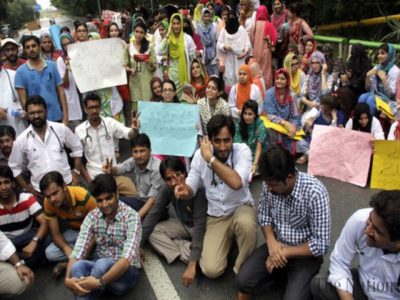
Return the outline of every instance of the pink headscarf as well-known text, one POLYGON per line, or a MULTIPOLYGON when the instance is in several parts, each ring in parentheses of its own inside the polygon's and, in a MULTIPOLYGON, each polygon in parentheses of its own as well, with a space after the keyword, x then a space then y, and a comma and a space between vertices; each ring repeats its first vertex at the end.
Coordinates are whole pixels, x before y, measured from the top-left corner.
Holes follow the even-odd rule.
POLYGON ((260 5, 256 13, 256 21, 265 21, 265 24, 263 33, 264 39, 268 36, 272 45, 276 45, 278 36, 276 29, 268 19, 268 11, 266 6, 262 5, 260 5))

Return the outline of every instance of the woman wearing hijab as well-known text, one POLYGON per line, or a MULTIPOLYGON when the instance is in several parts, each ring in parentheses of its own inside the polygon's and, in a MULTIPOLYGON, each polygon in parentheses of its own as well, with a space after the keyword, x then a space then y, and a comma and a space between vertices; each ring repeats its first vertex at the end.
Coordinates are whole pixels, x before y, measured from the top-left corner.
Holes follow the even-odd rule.
POLYGON ((169 28, 169 24, 168 20, 165 19, 160 22, 158 28, 158 34, 161 38, 159 39, 154 38, 154 45, 156 54, 157 64, 157 68, 154 74, 156 76, 160 78, 162 78, 166 68, 167 59, 167 55, 158 55, 161 44, 162 39, 164 39, 167 33, 169 28))
POLYGON ((72 36, 68 31, 60 35, 60 41, 63 51, 61 55, 57 58, 56 62, 58 71, 60 75, 63 80, 63 86, 65 94, 68 107, 68 126, 73 132, 80 123, 82 119, 82 111, 79 96, 77 91, 77 87, 70 66, 70 61, 68 57, 67 46, 74 43, 74 40, 72 36))
POLYGON ((55 49, 51 36, 49 33, 42 33, 40 36, 41 56, 44 60, 48 60, 56 62, 59 56, 60 57, 61 55, 61 51, 55 49))
POLYGON ((267 90, 272 86, 272 53, 275 49, 277 41, 277 33, 274 27, 268 19, 268 11, 265 5, 261 5, 258 9, 256 13, 256 22, 252 27, 250 31, 250 40, 253 47, 253 54, 252 54, 261 67, 261 69, 264 79, 267 90))
POLYGON ((260 91, 261 95, 261 99, 263 99, 264 101, 266 88, 264 79, 261 72, 260 65, 255 61, 251 61, 253 62, 249 62, 249 64, 251 71, 253 82, 253 83, 257 85, 260 91))
POLYGON ((366 102, 370 107, 372 116, 376 114, 376 105, 375 96, 379 96, 384 101, 389 104, 394 114, 397 113, 395 97, 396 93, 396 85, 397 79, 400 73, 400 69, 395 65, 396 53, 394 46, 388 43, 389 44, 384 44, 379 47, 377 56, 379 64, 373 67, 366 75, 366 89, 371 92, 363 94, 359 97, 359 102, 366 102))
POLYGON ((245 60, 251 49, 251 44, 247 33, 244 27, 239 24, 238 20, 234 14, 230 14, 225 28, 221 32, 218 39, 217 45, 220 71, 224 74, 223 77, 226 85, 230 88, 237 83, 237 75, 239 70, 239 66, 245 64, 245 60))
POLYGON ((289 73, 290 77, 290 85, 291 95, 297 104, 304 95, 303 92, 306 91, 307 77, 304 72, 300 68, 300 62, 299 57, 292 53, 286 56, 284 62, 284 66, 285 70, 289 73))
POLYGON ((263 100, 259 89, 257 85, 253 83, 252 78, 251 70, 249 66, 244 64, 245 65, 240 66, 238 74, 238 83, 232 87, 230 91, 228 103, 231 110, 231 115, 236 119, 240 118, 242 108, 244 103, 249 100, 252 100, 257 102, 259 109, 259 115, 262 111, 262 106, 263 100))
POLYGON ((365 93, 365 85, 366 75, 372 67, 371 62, 363 45, 359 44, 354 44, 351 49, 351 53, 348 64, 348 68, 347 72, 349 76, 350 88, 357 94, 357 98, 363 93, 365 93))
POLYGON ((310 68, 310 60, 311 56, 317 49, 317 42, 312 38, 310 38, 306 40, 305 45, 305 52, 302 58, 301 65, 301 70, 305 73, 307 74, 310 68))
POLYGON ((208 74, 211 76, 214 75, 218 75, 218 62, 216 53, 217 41, 217 24, 211 20, 211 16, 212 17, 211 13, 208 8, 203 8, 201 21, 197 23, 197 32, 200 36, 203 47, 203 62, 208 74))
POLYGON ((281 68, 275 72, 275 86, 270 88, 266 93, 266 97, 263 106, 269 120, 286 128, 290 134, 286 135, 270 130, 270 137, 274 137, 272 141, 280 144, 294 155, 296 152, 296 146, 295 141, 293 138, 296 133, 301 126, 301 118, 297 108, 297 104, 291 96, 290 87, 290 75, 285 69, 281 68))
POLYGON ((209 77, 206 70, 204 66, 200 60, 196 58, 195 57, 192 61, 191 65, 190 82, 194 89, 195 89, 195 93, 194 97, 197 98, 201 98, 205 97, 208 80, 209 77))
POLYGON ((173 80, 176 85, 178 97, 180 97, 182 92, 182 88, 185 83, 189 83, 190 65, 190 60, 194 57, 196 48, 192 38, 183 31, 183 18, 181 14, 172 14, 170 22, 170 26, 166 37, 162 40, 158 55, 167 55, 167 69, 166 74, 169 79, 173 80))
POLYGON ((273 26, 274 26, 276 30, 278 35, 276 48, 274 54, 274 58, 278 59, 278 65, 282 65, 282 61, 285 55, 287 49, 288 41, 288 34, 287 36, 288 31, 286 30, 284 25, 287 24, 288 17, 286 8, 283 0, 274 0, 272 6, 272 10, 273 12, 271 16, 271 22, 273 26))

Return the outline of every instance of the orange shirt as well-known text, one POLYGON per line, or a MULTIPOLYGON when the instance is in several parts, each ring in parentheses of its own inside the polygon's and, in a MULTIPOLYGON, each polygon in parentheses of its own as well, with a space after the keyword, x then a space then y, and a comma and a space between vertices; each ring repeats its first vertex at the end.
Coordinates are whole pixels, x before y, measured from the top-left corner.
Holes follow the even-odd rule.
POLYGON ((47 198, 44 199, 44 206, 45 218, 50 219, 59 218, 65 221, 70 228, 79 230, 82 223, 84 219, 89 212, 97 207, 96 201, 87 190, 81 187, 75 186, 67 186, 67 192, 69 193, 72 203, 72 207, 70 211, 66 211, 65 209, 52 206, 47 198))

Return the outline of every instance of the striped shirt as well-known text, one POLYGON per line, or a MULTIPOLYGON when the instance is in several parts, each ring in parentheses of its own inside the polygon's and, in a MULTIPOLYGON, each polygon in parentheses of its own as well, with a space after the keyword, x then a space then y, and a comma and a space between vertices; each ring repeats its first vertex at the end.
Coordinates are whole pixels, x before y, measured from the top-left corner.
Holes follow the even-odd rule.
POLYGON ((120 201, 118 211, 112 223, 108 223, 101 211, 97 208, 90 212, 83 221, 79 235, 70 258, 74 258, 79 260, 87 257, 89 247, 93 238, 95 239, 99 258, 111 258, 116 261, 121 258, 125 258, 129 261, 130 265, 140 268, 140 262, 139 249, 141 237, 141 223, 139 215, 132 209, 120 201))
POLYGON ((0 230, 9 238, 14 238, 23 234, 27 232, 31 229, 33 223, 33 219, 43 212, 42 208, 33 195, 29 193, 21 193, 18 200, 14 204, 11 210, 5 209, 3 205, 0 204, 0 230))

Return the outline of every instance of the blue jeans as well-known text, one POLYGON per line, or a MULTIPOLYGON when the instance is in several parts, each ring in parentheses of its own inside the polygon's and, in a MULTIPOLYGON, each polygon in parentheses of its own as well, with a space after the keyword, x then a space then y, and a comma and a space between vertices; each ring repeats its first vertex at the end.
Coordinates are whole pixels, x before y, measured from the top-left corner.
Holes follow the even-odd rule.
MULTIPOLYGON (((66 257, 64 252, 57 246, 53 243, 52 243, 46 248, 45 253, 46 257, 48 261, 53 262, 57 262, 68 261, 68 258, 66 257)), ((79 234, 79 231, 71 229, 69 229, 62 233, 65 240, 69 245, 72 248, 74 248, 75 243, 79 234)))
POLYGON ((145 202, 146 201, 143 201, 138 198, 128 197, 124 196, 120 196, 119 199, 121 201, 136 211, 139 212, 140 209, 144 206, 145 202))
MULTIPOLYGON (((78 261, 72 266, 71 271, 71 277, 79 278, 81 277, 92 276, 96 278, 100 278, 102 276, 117 262, 110 258, 101 258, 96 261, 82 260, 78 261)), ((137 282, 139 277, 139 273, 138 269, 134 267, 130 267, 124 274, 115 281, 109 284, 106 288, 112 293, 116 295, 122 295, 135 286, 137 282)), ((76 296, 75 299, 84 300, 91 300, 96 299, 98 294, 102 293, 102 290, 96 290, 84 296, 76 296)))

